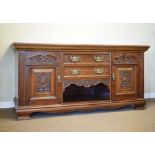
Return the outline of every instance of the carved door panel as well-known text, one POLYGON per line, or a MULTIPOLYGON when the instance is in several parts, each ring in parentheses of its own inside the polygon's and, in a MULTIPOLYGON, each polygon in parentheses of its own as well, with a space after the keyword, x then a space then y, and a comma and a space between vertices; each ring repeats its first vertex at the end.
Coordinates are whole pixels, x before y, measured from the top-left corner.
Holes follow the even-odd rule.
POLYGON ((119 53, 113 56, 112 78, 112 100, 116 100, 129 99, 137 98, 138 96, 138 75, 139 69, 138 58, 136 54, 128 53, 130 54, 122 54, 119 53))
POLYGON ((118 99, 128 99, 137 97, 138 91, 137 93, 138 88, 137 73, 137 66, 128 66, 126 67, 117 65, 114 67, 113 80, 113 89, 112 87, 113 93, 112 98, 117 100, 118 99))
POLYGON ((31 106, 33 104, 37 105, 35 104, 51 104, 58 103, 58 86, 57 82, 58 72, 57 67, 52 67, 48 68, 44 67, 39 67, 41 68, 31 68, 30 71, 30 102, 31 106))
POLYGON ((30 106, 37 105, 41 105, 45 106, 46 105, 57 104, 61 102, 61 76, 61 68, 59 63, 61 58, 59 52, 47 52, 41 53, 37 52, 33 52, 28 55, 28 53, 25 61, 26 65, 26 69, 25 67, 27 73, 26 76, 27 76, 26 81, 26 98, 27 102, 30 106))

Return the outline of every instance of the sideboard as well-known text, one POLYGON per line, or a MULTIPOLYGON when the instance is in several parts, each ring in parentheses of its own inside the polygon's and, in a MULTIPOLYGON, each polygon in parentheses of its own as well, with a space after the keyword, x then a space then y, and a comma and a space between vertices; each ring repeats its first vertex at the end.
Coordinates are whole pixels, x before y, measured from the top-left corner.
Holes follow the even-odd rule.
POLYGON ((40 112, 55 113, 62 113, 78 111, 89 111, 99 109, 115 109, 131 105, 134 108, 141 108, 145 106, 144 91, 144 52, 148 50, 149 46, 131 45, 65 45, 45 44, 23 43, 13 43, 13 46, 16 50, 16 95, 15 99, 17 116, 18 120, 25 119, 30 119, 32 113, 40 112))

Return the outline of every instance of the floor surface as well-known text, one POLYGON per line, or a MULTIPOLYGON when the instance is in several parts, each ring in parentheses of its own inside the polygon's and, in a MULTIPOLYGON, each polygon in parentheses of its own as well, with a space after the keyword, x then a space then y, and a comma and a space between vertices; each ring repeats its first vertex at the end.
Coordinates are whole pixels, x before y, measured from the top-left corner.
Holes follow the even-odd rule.
POLYGON ((13 109, 6 109, 0 110, 0 131, 20 132, 25 131, 64 131, 64 132, 71 131, 95 131, 99 132, 104 131, 155 131, 155 102, 151 101, 148 101, 145 110, 134 110, 131 108, 124 108, 119 110, 111 111, 104 111, 100 110, 92 112, 78 113, 79 112, 62 115, 43 114, 35 114, 33 115, 31 120, 16 121, 16 117, 15 110, 13 109))

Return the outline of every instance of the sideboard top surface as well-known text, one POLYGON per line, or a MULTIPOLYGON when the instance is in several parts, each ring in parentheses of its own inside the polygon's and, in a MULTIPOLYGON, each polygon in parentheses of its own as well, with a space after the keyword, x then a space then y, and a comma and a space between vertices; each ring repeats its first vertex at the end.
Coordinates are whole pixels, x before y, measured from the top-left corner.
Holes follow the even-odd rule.
POLYGON ((12 46, 18 51, 36 51, 40 50, 51 51, 51 50, 58 51, 62 51, 60 50, 66 51, 70 51, 74 50, 82 52, 81 51, 81 50, 84 51, 91 50, 89 51, 104 50, 110 52, 114 52, 121 51, 126 52, 124 51, 140 52, 144 52, 148 50, 150 46, 146 45, 104 45, 86 44, 88 45, 84 44, 49 44, 31 43, 16 43, 18 42, 12 44, 12 46))

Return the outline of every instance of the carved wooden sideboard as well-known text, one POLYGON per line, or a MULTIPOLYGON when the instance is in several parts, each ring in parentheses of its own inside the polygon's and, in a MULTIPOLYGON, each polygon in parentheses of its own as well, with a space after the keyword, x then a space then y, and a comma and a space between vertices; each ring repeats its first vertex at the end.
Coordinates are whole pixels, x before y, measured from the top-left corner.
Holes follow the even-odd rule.
POLYGON ((115 45, 59 45, 41 44, 19 43, 14 43, 13 45, 16 50, 17 66, 16 64, 17 85, 15 101, 16 101, 16 110, 18 119, 26 119, 30 118, 31 114, 36 112, 59 113, 78 111, 84 111, 100 109, 115 109, 130 105, 136 108, 144 107, 145 103, 144 96, 144 53, 150 46, 115 45))

